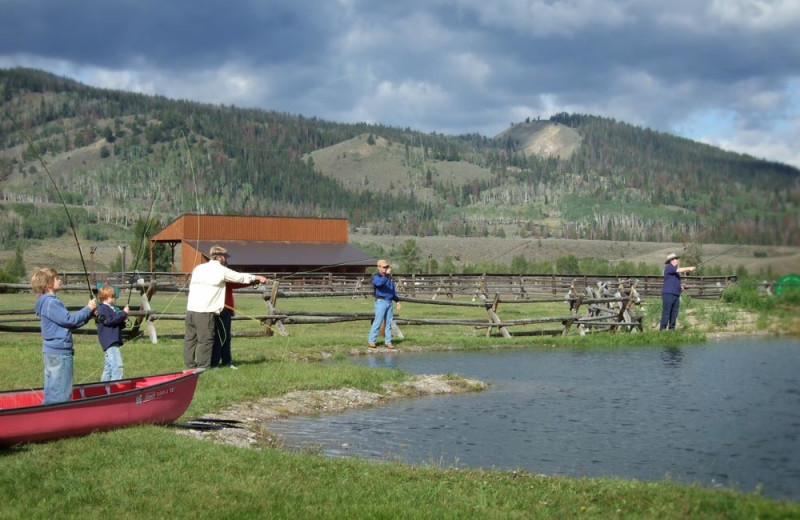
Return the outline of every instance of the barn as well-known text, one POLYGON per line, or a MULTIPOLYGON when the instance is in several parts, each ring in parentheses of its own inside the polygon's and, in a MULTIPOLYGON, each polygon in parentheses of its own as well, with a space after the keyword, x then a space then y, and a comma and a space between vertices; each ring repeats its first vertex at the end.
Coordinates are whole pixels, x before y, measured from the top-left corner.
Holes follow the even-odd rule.
POLYGON ((244 216, 183 214, 150 239, 150 269, 153 270, 153 247, 159 243, 169 244, 172 252, 172 272, 190 273, 195 266, 208 260, 208 253, 213 244, 225 247, 229 252, 228 265, 238 271, 259 273, 280 272, 331 272, 364 273, 367 267, 375 265, 376 259, 348 243, 348 223, 346 219, 326 218, 258 217, 244 216), (180 246, 180 268, 176 269, 176 246, 180 246))

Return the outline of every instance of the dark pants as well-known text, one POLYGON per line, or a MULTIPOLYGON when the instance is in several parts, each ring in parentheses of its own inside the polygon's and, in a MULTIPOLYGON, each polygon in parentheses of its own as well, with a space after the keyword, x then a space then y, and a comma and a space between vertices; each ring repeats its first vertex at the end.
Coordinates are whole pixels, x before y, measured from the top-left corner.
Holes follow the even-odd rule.
POLYGON ((231 333, 232 311, 225 307, 215 318, 215 328, 214 341, 211 362, 211 367, 220 366, 228 366, 232 364, 231 341, 231 333))
POLYGON ((660 325, 660 330, 666 330, 664 329, 674 330, 675 328, 680 305, 680 295, 670 294, 662 294, 662 315, 660 325))
POLYGON ((184 341, 184 358, 186 366, 190 368, 208 368, 210 365, 214 341, 214 313, 206 313, 187 311, 185 321, 186 327, 184 341))

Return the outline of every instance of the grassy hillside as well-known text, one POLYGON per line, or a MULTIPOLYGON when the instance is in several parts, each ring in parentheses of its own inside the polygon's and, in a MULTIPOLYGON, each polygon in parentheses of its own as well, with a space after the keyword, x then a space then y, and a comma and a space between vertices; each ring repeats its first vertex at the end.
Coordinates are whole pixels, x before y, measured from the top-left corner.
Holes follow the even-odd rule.
POLYGON ((447 161, 427 156, 423 148, 393 142, 383 137, 362 134, 354 138, 311 153, 315 170, 340 182, 345 188, 356 191, 371 191, 413 194, 418 199, 424 201, 437 201, 437 194, 433 186, 434 182, 459 186, 476 182, 489 182, 493 177, 492 172, 488 169, 463 160, 447 161))
MULTIPOLYGON (((42 223, 60 218, 43 210, 32 211, 24 203, 40 208, 61 203, 47 175, 49 171, 66 201, 83 211, 82 234, 96 242, 132 240, 131 225, 150 211, 162 225, 187 212, 263 215, 347 217, 353 228, 375 235, 600 240, 625 242, 710 243, 800 247, 800 171, 789 166, 768 162, 620 122, 590 115, 556 114, 547 120, 519 122, 495 138, 476 135, 450 136, 379 125, 337 123, 279 112, 211 105, 88 87, 73 81, 30 69, 0 69, 0 176, 3 203, 0 207, 0 250, 11 251, 17 245, 44 238, 42 223)), ((53 226, 53 237, 65 233, 61 224, 53 226)))

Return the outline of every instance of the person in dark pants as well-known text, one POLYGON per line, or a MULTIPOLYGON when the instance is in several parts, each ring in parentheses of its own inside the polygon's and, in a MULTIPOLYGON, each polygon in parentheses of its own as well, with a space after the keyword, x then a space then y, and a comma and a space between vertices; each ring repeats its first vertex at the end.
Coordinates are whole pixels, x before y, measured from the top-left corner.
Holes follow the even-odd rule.
POLYGON ((683 290, 680 273, 695 271, 696 267, 679 267, 680 256, 672 253, 666 259, 664 271, 664 280, 662 290, 662 315, 660 325, 660 330, 674 330, 675 328, 680 305, 680 296, 683 290))
POLYGON ((184 350, 184 360, 188 368, 208 368, 211 364, 215 332, 215 317, 225 308, 225 298, 226 284, 230 282, 248 284, 268 282, 265 276, 236 272, 224 266, 220 260, 226 258, 226 250, 219 246, 212 246, 209 255, 211 260, 194 268, 190 282, 185 323, 184 350))
MULTIPOLYGON (((215 327, 214 342, 211 361, 211 367, 214 368, 222 366, 226 366, 234 369, 238 368, 232 363, 231 338, 231 328, 232 318, 235 314, 233 290, 250 286, 254 284, 237 283, 227 282, 225 290, 225 306, 215 318, 215 327)), ((222 265, 227 266, 227 260, 230 256, 224 248, 218 246, 217 249, 219 261, 222 265)))
MULTIPOLYGON (((227 366, 233 369, 237 368, 232 362, 231 339, 231 324, 234 311, 230 308, 226 305, 215 318, 215 326, 214 343, 212 352, 211 365, 212 368, 217 368, 221 366, 227 366)), ((226 293, 230 290, 231 289, 226 289, 226 293)))

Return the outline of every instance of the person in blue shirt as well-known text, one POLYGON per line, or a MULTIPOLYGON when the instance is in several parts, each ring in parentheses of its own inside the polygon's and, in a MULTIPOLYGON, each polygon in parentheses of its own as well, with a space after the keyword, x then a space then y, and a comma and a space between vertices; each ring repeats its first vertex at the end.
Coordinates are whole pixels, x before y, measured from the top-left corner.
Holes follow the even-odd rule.
POLYGON ((369 348, 376 348, 376 343, 381 325, 385 320, 385 329, 384 336, 386 348, 393 349, 392 338, 393 302, 397 302, 397 309, 400 310, 401 304, 395 290, 395 286, 392 277, 391 267, 386 260, 382 259, 377 261, 377 273, 373 274, 372 279, 375 300, 374 307, 375 314, 369 334, 368 339, 368 344, 369 348))
POLYGON ((660 325, 660 330, 674 330, 675 328, 680 305, 680 296, 683 290, 680 273, 695 271, 696 267, 679 267, 680 256, 672 253, 666 259, 664 271, 664 279, 662 289, 662 315, 660 325))
POLYGON ((43 339, 44 384, 43 393, 43 405, 70 401, 72 397, 74 354, 72 331, 86 324, 91 319, 98 302, 93 298, 80 310, 74 313, 70 313, 55 293, 62 288, 62 282, 56 270, 52 268, 44 268, 36 271, 31 278, 31 286, 34 293, 39 294, 34 311, 41 320, 41 331, 43 339))

